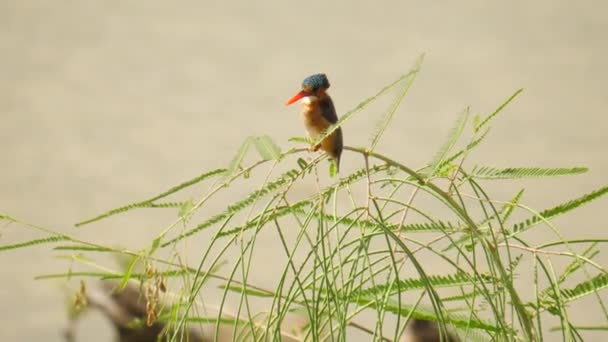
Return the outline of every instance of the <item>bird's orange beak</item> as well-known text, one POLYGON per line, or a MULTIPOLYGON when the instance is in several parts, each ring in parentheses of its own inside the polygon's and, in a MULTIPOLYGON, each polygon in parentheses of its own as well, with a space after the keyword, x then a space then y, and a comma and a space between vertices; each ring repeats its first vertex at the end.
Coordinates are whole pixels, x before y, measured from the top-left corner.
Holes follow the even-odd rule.
POLYGON ((302 90, 295 95, 286 102, 286 106, 288 106, 299 100, 304 97, 311 95, 309 92, 302 90))

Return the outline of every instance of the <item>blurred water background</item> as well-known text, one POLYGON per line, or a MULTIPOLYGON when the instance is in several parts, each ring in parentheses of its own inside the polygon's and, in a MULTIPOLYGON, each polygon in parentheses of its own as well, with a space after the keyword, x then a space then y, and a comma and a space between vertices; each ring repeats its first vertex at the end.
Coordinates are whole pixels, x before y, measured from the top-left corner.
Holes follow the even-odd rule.
MULTIPOLYGON (((407 71, 420 53, 427 53, 422 71, 378 149, 416 168, 428 161, 462 109, 469 104, 474 113, 488 114, 519 87, 526 90, 496 121, 490 137, 472 159, 492 166, 588 166, 592 170, 586 175, 557 180, 493 184, 496 198, 507 200, 521 187, 528 186, 525 203, 540 210, 607 184, 608 159, 606 153, 608 98, 605 83, 608 78, 608 3, 599 1, 430 2, 400 1, 370 2, 346 1, 263 1, 238 3, 214 1, 7 1, 0 2, 0 211, 28 221, 106 243, 141 248, 176 216, 174 212, 158 219, 142 211, 77 230, 72 224, 105 210, 149 196, 209 169, 224 167, 247 135, 268 134, 286 148, 289 137, 302 135, 303 129, 294 108, 285 109, 284 102, 297 90, 303 77, 315 72, 327 72, 332 84, 331 93, 340 114, 407 71)), ((36 275, 67 270, 67 261, 51 258, 46 250, 39 248, 1 253, 0 290, 0 341, 62 341, 60 331, 66 320, 60 281, 32 281, 36 275)), ((556 221, 566 237, 607 235, 602 199, 556 221)), ((361 115, 344 127, 347 145, 365 145, 376 118, 361 115)), ((1 223, 0 244, 13 243, 35 237, 29 230, 1 223)), ((584 304, 595 301, 590 297, 572 311, 587 325, 605 324, 601 315, 590 313, 584 304)), ((106 341, 112 335, 103 324, 87 324, 85 333, 89 341, 106 341)), ((344 159, 344 169, 354 169, 359 161, 344 159)), ((589 340, 602 341, 598 333, 586 335, 589 340)), ((608 265, 605 254, 596 262, 608 265)))

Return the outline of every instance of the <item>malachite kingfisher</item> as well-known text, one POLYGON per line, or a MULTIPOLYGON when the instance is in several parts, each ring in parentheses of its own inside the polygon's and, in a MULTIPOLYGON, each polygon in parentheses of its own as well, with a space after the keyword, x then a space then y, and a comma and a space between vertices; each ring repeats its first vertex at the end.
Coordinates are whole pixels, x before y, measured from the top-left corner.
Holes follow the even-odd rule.
MULTIPOLYGON (((310 138, 317 140, 332 124, 336 124, 338 119, 334 105, 331 97, 327 94, 327 90, 330 86, 329 82, 325 74, 314 74, 304 79, 300 91, 285 103, 287 106, 301 99, 301 114, 304 124, 310 138)), ((320 147, 324 151, 335 161, 336 167, 336 171, 339 171, 340 161, 343 148, 343 137, 341 128, 339 127, 318 144, 311 147, 311 151, 318 151, 320 147)))

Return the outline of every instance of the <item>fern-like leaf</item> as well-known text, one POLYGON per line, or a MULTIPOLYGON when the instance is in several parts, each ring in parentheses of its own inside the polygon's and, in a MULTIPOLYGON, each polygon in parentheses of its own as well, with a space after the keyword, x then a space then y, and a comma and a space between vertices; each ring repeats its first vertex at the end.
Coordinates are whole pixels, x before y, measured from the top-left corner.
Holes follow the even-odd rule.
POLYGON ((294 203, 289 206, 284 206, 278 207, 263 213, 253 219, 248 221, 242 226, 236 227, 232 229, 224 231, 218 234, 218 237, 223 237, 237 234, 259 226, 263 226, 267 223, 273 221, 289 214, 303 214, 307 212, 304 208, 313 204, 313 202, 309 200, 305 200, 295 203, 294 203))
POLYGON ((75 226, 77 227, 92 223, 106 218, 115 215, 123 213, 136 208, 142 208, 160 206, 160 204, 154 204, 155 201, 168 196, 188 187, 212 177, 223 174, 226 170, 224 169, 218 169, 204 173, 192 179, 178 185, 158 195, 143 201, 130 204, 108 211, 93 218, 76 223, 75 226))
MULTIPOLYGON (((560 284, 566 281, 571 275, 585 265, 579 258, 576 258, 571 261, 571 263, 566 266, 562 273, 557 280, 557 283, 560 284)), ((598 255, 600 251, 595 249, 598 242, 594 242, 584 251, 580 255, 586 259, 591 260, 598 255)))
MULTIPOLYGON (((33 279, 37 280, 54 279, 78 277, 87 277, 98 278, 102 280, 115 280, 124 278, 125 274, 121 273, 101 272, 68 272, 62 273, 48 274, 37 276, 33 279)), ((196 272, 190 269, 181 269, 179 270, 174 270, 159 272, 156 274, 163 277, 163 278, 180 277, 196 272)), ((144 280, 150 277, 146 272, 134 272, 129 275, 130 279, 144 280)))
POLYGON ((509 235, 513 236, 531 227, 545 219, 549 219, 577 208, 582 205, 594 200, 608 193, 608 186, 606 186, 590 193, 543 211, 538 214, 540 215, 535 215, 523 221, 518 223, 513 226, 513 233, 509 235))
MULTIPOLYGON (((561 302, 570 302, 585 296, 596 293, 608 287, 608 274, 602 273, 594 277, 578 284, 574 287, 570 289, 559 289, 561 302)), ((555 314, 559 312, 557 305, 552 300, 547 304, 545 299, 545 303, 544 307, 550 312, 555 314)), ((547 296, 557 301, 555 291, 551 286, 542 292, 542 296, 546 298, 547 296)))
MULTIPOLYGON (((435 221, 436 222, 416 223, 408 224, 401 227, 400 231, 405 232, 433 232, 452 233, 458 231, 459 229, 449 222, 435 221)), ((394 227, 397 228, 397 226, 394 227)))
POLYGON ((78 251, 95 252, 115 252, 115 250, 111 248, 99 246, 77 245, 60 245, 62 246, 57 246, 52 249, 57 250, 78 251))
POLYGON ((219 288, 229 291, 234 292, 241 294, 246 294, 247 296, 262 297, 272 297, 276 295, 275 293, 269 291, 248 287, 244 285, 220 285, 219 288))
POLYGON ((447 140, 444 143, 438 150, 429 164, 430 174, 429 172, 428 177, 431 177, 436 174, 445 159, 450 151, 454 146, 460 137, 468 119, 469 113, 469 108, 467 107, 458 117, 449 132, 447 140))
MULTIPOLYGON (((435 167, 437 174, 441 174, 443 170, 450 166, 454 161, 467 152, 475 148, 478 144, 482 142, 488 134, 490 130, 486 129, 483 134, 482 134, 477 138, 470 142, 464 149, 460 150, 449 157, 445 159, 435 167)), ((425 174, 429 172, 430 166, 426 166, 421 172, 425 174)))
POLYGON ((405 96, 408 92, 416 77, 421 69, 421 65, 424 59, 424 53, 416 61, 414 66, 411 70, 408 77, 399 82, 400 86, 400 90, 395 99, 391 104, 386 113, 376 125, 376 129, 372 137, 372 141, 369 150, 373 152, 381 137, 389 125, 402 102, 405 96))
POLYGON ((242 319, 230 318, 207 317, 197 316, 190 316, 190 315, 185 318, 186 322, 193 323, 212 324, 210 325, 215 326, 218 324, 222 324, 228 326, 246 325, 251 323, 250 321, 242 319))
MULTIPOLYGON (((400 303, 396 300, 392 298, 388 299, 385 303, 381 303, 376 300, 376 297, 360 297, 354 301, 359 305, 376 309, 380 309, 405 317, 411 316, 409 317, 431 321, 438 321, 438 317, 433 310, 424 309, 420 307, 414 308, 413 306, 400 303)), ((468 315, 444 314, 443 317, 446 323, 458 328, 467 329, 479 329, 495 333, 505 333, 504 329, 496 326, 491 323, 476 319, 468 315)))
MULTIPOLYGON (((396 282, 392 286, 388 284, 382 284, 374 286, 370 288, 352 292, 350 297, 355 298, 361 296, 372 298, 373 296, 384 295, 387 293, 402 293, 406 291, 424 289, 426 285, 422 279, 416 278, 409 279, 401 279, 396 282)), ((477 283, 475 279, 463 273, 454 273, 456 274, 444 275, 428 275, 428 282, 435 288, 446 288, 451 287, 473 285, 477 283)), ((491 283, 491 277, 485 274, 481 277, 491 283)))
POLYGON ((247 137, 237 151, 230 163, 227 169, 225 174, 225 178, 229 178, 235 175, 239 172, 242 163, 250 147, 254 140, 254 137, 247 137))
POLYGON ((161 203, 152 203, 146 206, 146 208, 180 208, 186 204, 188 202, 163 202, 161 203))
POLYGON ((353 117, 353 115, 358 113, 379 97, 387 92, 403 81, 419 71, 419 69, 414 69, 403 75, 397 80, 381 89, 379 92, 372 96, 359 103, 356 107, 350 110, 345 114, 340 116, 340 119, 336 123, 331 126, 322 134, 317 138, 313 144, 314 145, 319 143, 331 134, 340 127, 347 121, 353 117))
MULTIPOLYGON (((289 206, 282 206, 276 207, 269 211, 261 214, 263 221, 259 222, 260 216, 256 217, 242 225, 219 233, 217 237, 224 237, 237 234, 255 227, 260 226, 279 218, 289 214, 302 215, 309 215, 305 207, 312 206, 318 199, 320 195, 316 195, 308 199, 293 203, 289 206)), ((320 196, 322 198, 327 198, 332 194, 336 187, 340 188, 357 181, 366 176, 366 169, 362 169, 352 174, 333 185, 323 189, 320 196)), ((208 227, 208 225, 201 228, 200 226, 193 229, 162 245, 162 247, 168 245, 195 233, 203 229, 208 227)), ((367 221, 357 221, 356 224, 361 227, 368 228, 374 228, 376 225, 367 221)), ((374 166, 369 169, 370 175, 377 173, 386 169, 386 166, 374 166)), ((338 219, 343 221, 346 225, 351 224, 354 220, 342 217, 338 219)), ((332 215, 323 214, 324 217, 333 220, 339 220, 332 215)), ((313 216, 320 217, 319 211, 314 211, 313 216)), ((216 215, 213 225, 221 220, 216 215)), ((297 177, 297 173, 292 173, 294 177, 297 177)), ((221 216, 225 218, 228 216, 221 216)), ((295 172, 295 170, 290 171, 295 172)))
POLYGON ((289 142, 302 143, 309 145, 311 145, 315 142, 310 137, 296 136, 297 137, 292 137, 288 139, 289 142))
POLYGON ((514 99, 523 91, 523 89, 519 89, 514 93, 503 103, 492 113, 485 118, 482 122, 477 125, 476 124, 475 130, 479 130, 480 129, 486 125, 498 114, 514 99))
POLYGON ((565 289, 561 290, 562 296, 566 301, 571 301, 593 293, 602 289, 608 287, 608 274, 603 273, 596 276, 589 280, 580 283, 571 289, 565 289))
MULTIPOLYGON (((452 225, 452 223, 440 221, 434 221, 436 222, 414 223, 401 226, 397 224, 387 226, 393 230, 399 229, 400 232, 408 232, 413 233, 418 232, 422 233, 437 232, 444 232, 451 233, 457 231, 457 228, 452 225)), ((348 226, 355 226, 359 228, 368 229, 374 231, 380 230, 379 226, 375 221, 360 219, 354 219, 347 217, 339 217, 326 213, 320 213, 316 210, 312 215, 316 217, 321 217, 332 222, 336 222, 348 226)))
POLYGON ((521 189, 509 203, 507 203, 503 206, 504 214, 502 220, 503 222, 507 222, 508 218, 509 219, 524 193, 525 189, 521 189))
POLYGON ((15 244, 5 245, 0 245, 0 251, 4 251, 28 247, 43 244, 53 243, 61 241, 70 241, 71 239, 66 236, 53 236, 45 238, 31 240, 24 242, 15 244))
POLYGON ((268 183, 262 188, 254 191, 248 195, 242 200, 238 201, 231 205, 223 212, 214 216, 193 228, 185 232, 173 239, 162 244, 161 247, 165 247, 201 231, 206 228, 210 227, 217 223, 222 221, 255 203, 261 197, 271 193, 283 186, 295 180, 301 174, 295 170, 291 170, 283 174, 273 181, 268 183))
POLYGON ((261 157, 265 160, 279 160, 281 156, 281 151, 278 145, 268 136, 264 135, 265 136, 255 137, 253 140, 254 145, 261 157))
POLYGON ((580 174, 588 171, 588 168, 584 167, 558 168, 523 167, 507 168, 502 169, 486 166, 475 166, 469 174, 469 176, 479 179, 485 179, 489 180, 502 179, 534 178, 556 176, 580 174))
MULTIPOLYGON (((217 236, 223 237, 241 233, 242 232, 258 226, 262 226, 267 223, 289 214, 302 215, 307 215, 311 214, 306 209, 306 207, 312 206, 319 197, 319 195, 312 196, 312 198, 293 203, 289 206, 282 206, 273 208, 270 213, 262 213, 263 221, 259 222, 260 216, 256 217, 241 226, 237 227, 222 232, 217 236)), ((366 176, 366 169, 361 169, 348 177, 331 186, 326 187, 321 193, 321 198, 328 198, 336 188, 340 188, 359 180, 366 176)), ((360 227, 373 229, 378 228, 376 224, 369 221, 361 220, 354 220, 344 217, 337 218, 332 215, 324 213, 322 214, 315 210, 312 216, 319 217, 323 217, 332 221, 340 221, 347 225, 355 224, 360 227)), ((386 169, 386 166, 372 166, 369 171, 371 175, 386 169)))
POLYGON ((36 280, 59 279, 63 278, 68 279, 74 277, 89 277, 102 279, 105 277, 119 276, 121 277, 123 276, 106 272, 70 272, 63 273, 48 274, 40 275, 33 278, 36 280))

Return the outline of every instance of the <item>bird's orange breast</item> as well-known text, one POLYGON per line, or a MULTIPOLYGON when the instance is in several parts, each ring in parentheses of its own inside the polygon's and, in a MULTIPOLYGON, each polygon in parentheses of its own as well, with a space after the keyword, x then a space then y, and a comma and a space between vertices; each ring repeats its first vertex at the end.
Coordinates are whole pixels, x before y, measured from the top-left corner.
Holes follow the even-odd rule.
POLYGON ((318 104, 318 97, 311 96, 302 100, 302 104, 301 115, 306 129, 310 137, 314 139, 318 138, 330 125, 330 124, 321 114, 320 108, 318 104))

